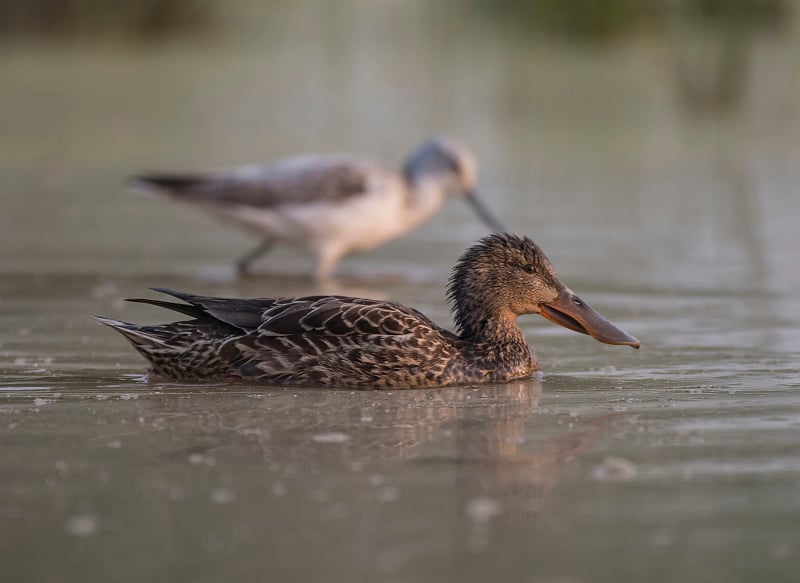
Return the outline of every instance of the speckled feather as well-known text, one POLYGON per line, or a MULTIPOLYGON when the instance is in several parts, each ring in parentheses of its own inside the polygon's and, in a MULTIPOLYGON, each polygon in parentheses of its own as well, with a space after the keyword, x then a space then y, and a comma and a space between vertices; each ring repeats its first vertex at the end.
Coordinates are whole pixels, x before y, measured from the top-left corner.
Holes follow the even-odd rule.
MULTIPOLYGON (((328 387, 389 388, 420 388, 472 383, 499 382, 525 377, 538 370, 536 359, 516 321, 517 315, 541 312, 541 307, 567 292, 576 303, 580 301, 560 281, 543 252, 529 239, 506 234, 488 236, 466 251, 454 268, 447 291, 459 335, 443 329, 415 309, 386 301, 340 296, 313 296, 294 298, 230 299, 200 296, 156 288, 187 303, 178 303, 148 299, 131 300, 160 306, 191 316, 192 320, 155 326, 140 326, 103 318, 97 320, 121 332, 150 363, 152 375, 184 381, 235 379, 280 384, 328 387)), ((639 346, 637 341, 603 320, 608 338, 595 337, 604 342, 639 346)), ((585 333, 574 320, 566 319, 566 327, 585 333)))

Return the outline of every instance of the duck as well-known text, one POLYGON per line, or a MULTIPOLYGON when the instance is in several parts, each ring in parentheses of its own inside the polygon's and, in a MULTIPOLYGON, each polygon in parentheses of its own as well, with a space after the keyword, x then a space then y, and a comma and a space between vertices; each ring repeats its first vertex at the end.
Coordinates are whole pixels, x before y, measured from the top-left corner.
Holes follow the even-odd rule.
POLYGON ((98 316, 95 320, 121 333, 150 364, 150 377, 184 382, 233 380, 322 388, 403 389, 504 382, 528 377, 540 370, 535 356, 516 320, 520 315, 537 314, 567 329, 590 336, 602 343, 640 348, 640 341, 610 322, 563 284, 541 248, 528 237, 504 233, 488 235, 467 249, 453 267, 446 289, 456 332, 442 328, 416 309, 388 301, 335 295, 317 295, 288 298, 233 299, 196 295, 163 288, 152 288, 182 302, 138 298, 130 301, 164 307, 192 318, 162 325, 142 326, 98 316))
POLYGON ((132 177, 128 182, 133 189, 164 195, 175 201, 204 210, 211 215, 259 237, 261 242, 236 262, 237 272, 241 277, 251 273, 253 263, 277 244, 299 247, 315 257, 312 279, 322 282, 330 279, 340 260, 348 254, 371 249, 405 234, 429 220, 442 206, 447 197, 460 197, 471 205, 484 223, 494 232, 504 232, 504 227, 482 200, 477 190, 478 170, 475 157, 464 144, 440 135, 427 141, 411 152, 399 172, 369 159, 347 155, 309 155, 286 158, 269 165, 252 165, 214 172, 176 173, 143 173, 132 177))

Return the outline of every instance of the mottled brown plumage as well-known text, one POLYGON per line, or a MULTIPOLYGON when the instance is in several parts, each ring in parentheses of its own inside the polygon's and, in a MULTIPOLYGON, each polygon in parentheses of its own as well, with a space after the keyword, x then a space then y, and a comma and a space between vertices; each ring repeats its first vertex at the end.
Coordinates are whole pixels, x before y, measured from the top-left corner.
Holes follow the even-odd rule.
POLYGON ((465 252, 455 267, 447 287, 458 335, 443 329, 416 310, 392 302, 340 296, 318 296, 240 300, 199 296, 163 289, 156 289, 186 302, 180 303, 146 299, 131 300, 161 306, 191 316, 192 320, 155 326, 140 326, 103 318, 97 320, 121 332, 150 363, 152 375, 184 381, 239 379, 270 383, 327 387, 392 388, 438 387, 457 384, 499 382, 525 377, 539 369, 535 357, 515 319, 521 314, 538 313, 572 330, 591 335, 601 342, 638 347, 639 342, 600 316, 562 284, 542 250, 528 238, 506 234, 487 236, 465 252))

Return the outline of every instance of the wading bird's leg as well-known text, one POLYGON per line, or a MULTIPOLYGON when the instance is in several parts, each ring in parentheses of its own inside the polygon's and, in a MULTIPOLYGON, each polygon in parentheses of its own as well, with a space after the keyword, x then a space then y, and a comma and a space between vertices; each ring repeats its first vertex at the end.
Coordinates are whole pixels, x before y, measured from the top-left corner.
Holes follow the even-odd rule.
POLYGON ((253 262, 271 249, 273 245, 273 241, 270 239, 264 239, 259 245, 247 253, 238 260, 236 264, 237 268, 237 272, 239 276, 249 275, 250 271, 250 267, 253 262))

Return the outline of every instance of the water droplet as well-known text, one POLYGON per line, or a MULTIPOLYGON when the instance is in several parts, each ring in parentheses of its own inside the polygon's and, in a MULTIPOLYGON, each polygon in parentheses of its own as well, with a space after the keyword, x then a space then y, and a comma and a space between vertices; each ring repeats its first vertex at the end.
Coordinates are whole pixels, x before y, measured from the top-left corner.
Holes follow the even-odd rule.
POLYGON ((501 512, 501 506, 499 502, 491 498, 483 496, 479 496, 467 502, 465 510, 468 518, 474 522, 481 523, 485 523, 501 512))
POLYGON ((235 493, 232 489, 224 487, 220 487, 215 489, 211 491, 210 496, 211 501, 217 504, 229 504, 235 500, 235 493))
POLYGON ((592 475, 595 479, 605 481, 622 481, 634 478, 637 472, 635 464, 627 459, 621 458, 609 457, 594 468, 592 475))
POLYGON ((74 536, 86 537, 96 534, 98 527, 98 521, 96 516, 89 514, 79 514, 71 517, 66 522, 64 527, 67 533, 74 536))
POLYGON ((340 432, 331 432, 318 434, 312 436, 312 440, 318 443, 324 443, 339 444, 344 443, 350 440, 350 436, 344 433, 340 432))

